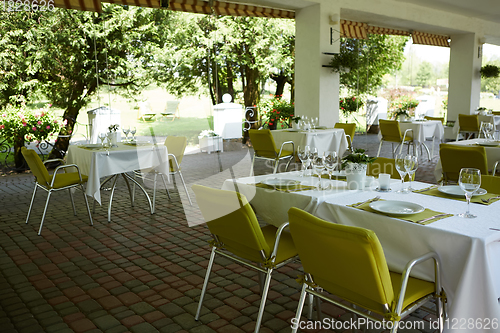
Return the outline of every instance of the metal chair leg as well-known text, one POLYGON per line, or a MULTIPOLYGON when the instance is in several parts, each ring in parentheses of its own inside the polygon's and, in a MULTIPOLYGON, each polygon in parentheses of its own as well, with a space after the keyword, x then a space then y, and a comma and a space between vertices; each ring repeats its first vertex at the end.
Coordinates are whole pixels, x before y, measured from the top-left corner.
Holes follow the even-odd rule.
POLYGON ((379 146, 378 150, 377 157, 379 157, 383 141, 384 140, 381 140, 379 146))
POLYGON ((290 159, 289 160, 286 165, 285 172, 287 172, 290 164, 291 164, 292 161, 294 157, 294 155, 291 155, 290 159))
POLYGON ((34 200, 37 188, 37 184, 35 184, 34 190, 33 192, 31 201, 27 216, 26 220, 26 224, 28 224, 28 222, 32 208, 32 207, 34 200))
POLYGON ((45 206, 44 211, 43 213, 41 222, 38 234, 40 237, 43 224, 44 220, 48 206, 49 201, 50 199, 51 191, 49 190, 47 197, 45 206))
POLYGON ((275 166, 274 164, 273 174, 276 174, 279 164, 279 160, 275 160, 275 166))
POLYGON ((179 169, 178 172, 182 182, 184 188, 187 196, 190 203, 191 206, 192 204, 192 202, 185 183, 184 179, 182 175, 182 173, 179 169))
POLYGON ((155 210, 155 202, 156 194, 157 178, 157 174, 155 171, 154 176, 153 193, 152 211, 152 214, 154 214, 155 210))
POLYGON ((84 198, 88 213, 90 222, 90 223, 93 227, 93 222, 92 217, 91 215, 89 206, 87 196, 85 192, 84 188, 82 184, 80 184, 80 185, 84 198))
POLYGON ((292 333, 296 333, 298 329, 298 325, 301 316, 305 301, 307 292, 306 291, 307 284, 304 283, 302 287, 302 289, 299 301, 297 308, 295 319, 295 325, 292 325, 292 333))
POLYGON ((254 168, 255 158, 255 154, 254 152, 254 156, 253 156, 251 165, 250 172, 249 176, 253 176, 254 174, 254 168))
POLYGON ((261 302, 257 318, 257 320, 254 333, 258 333, 259 332, 262 319, 264 311, 266 300, 270 285, 271 276, 273 269, 268 269, 264 286, 264 289, 262 295, 261 302))
POLYGON ((71 193, 71 189, 72 188, 68 189, 71 202, 74 214, 75 217, 77 215, 75 206, 72 191, 71 193))
POLYGON ((198 321, 199 319, 200 314, 204 297, 207 287, 210 275, 214 260, 215 256, 215 247, 212 247, 212 249, 206 273, 204 282, 200 296, 200 298, 197 310, 195 317, 195 320, 198 321))
POLYGON ((163 174, 160 174, 161 177, 166 190, 167 195, 170 201, 170 199, 171 199, 169 191, 164 177, 163 174))
POLYGON ((308 296, 308 312, 307 316, 308 320, 312 320, 313 318, 313 309, 314 295, 310 294, 308 296))

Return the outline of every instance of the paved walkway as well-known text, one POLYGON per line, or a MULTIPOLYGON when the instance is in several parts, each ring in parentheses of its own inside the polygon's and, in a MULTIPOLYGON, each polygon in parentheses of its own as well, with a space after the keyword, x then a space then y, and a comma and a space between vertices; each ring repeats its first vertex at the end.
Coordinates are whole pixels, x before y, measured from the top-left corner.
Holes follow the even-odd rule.
MULTIPOLYGON (((188 204, 178 177, 179 192, 170 184, 172 199, 168 199, 164 191, 158 190, 156 214, 150 215, 144 198, 138 194, 135 207, 131 207, 124 181, 118 181, 118 190, 114 199, 111 224, 107 222, 106 207, 98 207, 94 215, 94 227, 89 225, 82 196, 78 193, 74 196, 78 215, 73 217, 66 193, 58 193, 52 196, 41 237, 37 233, 46 195, 38 191, 29 225, 24 224, 33 187, 31 174, 0 176, 0 332, 107 332, 111 333, 126 332, 193 332, 253 332, 260 299, 257 273, 225 259, 217 258, 200 321, 193 321, 209 255, 208 241, 210 237, 206 226, 188 227, 185 210, 193 220, 200 222, 202 218, 188 204)), ((183 172, 188 184, 201 183, 220 188, 224 178, 248 176, 251 149, 243 149, 220 154, 224 172, 220 173, 217 154, 187 154, 183 161, 183 172)), ((295 312, 299 295, 299 284, 294 280, 300 272, 300 264, 294 264, 280 269, 274 276, 264 317, 261 332, 290 332, 290 321, 295 312)), ((378 143, 374 135, 355 137, 355 146, 368 149, 371 155, 375 155, 378 143)), ((417 173, 417 180, 432 182, 433 162, 423 162, 417 173)), ((349 320, 352 316, 335 307, 324 304, 324 314, 336 319, 349 320)), ((270 168, 261 162, 256 167, 256 174, 269 172, 270 168)), ((428 313, 418 312, 411 320, 428 319, 428 313)), ((382 156, 390 156, 390 144, 385 144, 382 156)), ((108 202, 109 192, 104 191, 103 202, 108 202)), ((419 332, 414 329, 401 332, 419 332)))

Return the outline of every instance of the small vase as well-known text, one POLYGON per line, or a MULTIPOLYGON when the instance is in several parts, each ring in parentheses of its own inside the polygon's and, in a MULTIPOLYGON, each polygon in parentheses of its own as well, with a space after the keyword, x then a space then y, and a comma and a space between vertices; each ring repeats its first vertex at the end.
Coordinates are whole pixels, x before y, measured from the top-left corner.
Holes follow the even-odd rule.
POLYGON ((118 146, 117 145, 118 139, 118 132, 109 132, 107 136, 111 146, 114 147, 118 146))
POLYGON ((406 120, 406 115, 399 115, 399 121, 401 122, 405 122, 406 120))
POLYGON ((346 167, 346 176, 347 186, 349 190, 360 190, 364 189, 366 178, 367 164, 348 163, 346 167))

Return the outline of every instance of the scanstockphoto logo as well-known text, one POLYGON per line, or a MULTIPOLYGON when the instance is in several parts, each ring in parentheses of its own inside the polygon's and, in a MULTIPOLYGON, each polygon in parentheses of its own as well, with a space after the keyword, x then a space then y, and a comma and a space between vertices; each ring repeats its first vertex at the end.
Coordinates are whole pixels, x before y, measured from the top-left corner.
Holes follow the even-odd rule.
POLYGON ((398 329, 422 330, 427 329, 439 329, 439 322, 437 321, 430 322, 422 321, 401 321, 396 323, 389 321, 374 321, 363 318, 359 318, 356 320, 351 319, 346 321, 335 320, 331 318, 326 318, 321 321, 303 321, 293 318, 291 322, 291 328, 303 330, 307 329, 314 330, 366 330, 364 329, 373 330, 391 330, 396 325, 398 329))

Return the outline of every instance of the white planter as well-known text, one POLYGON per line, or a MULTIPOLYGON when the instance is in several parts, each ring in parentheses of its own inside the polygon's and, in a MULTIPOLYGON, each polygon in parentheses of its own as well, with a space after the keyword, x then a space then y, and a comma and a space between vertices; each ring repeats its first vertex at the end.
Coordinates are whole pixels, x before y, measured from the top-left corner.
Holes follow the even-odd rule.
POLYGON ((400 122, 405 122, 407 118, 405 115, 399 115, 398 117, 400 122))
POLYGON ((349 190, 360 190, 364 189, 366 178, 367 164, 359 164, 349 163, 346 167, 346 176, 347 186, 349 190))
POLYGON ((222 137, 218 136, 213 136, 209 137, 199 137, 200 151, 202 152, 206 152, 209 154, 212 152, 218 151, 223 152, 223 141, 222 137))

